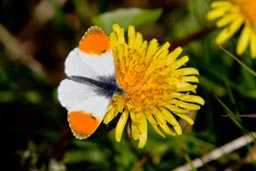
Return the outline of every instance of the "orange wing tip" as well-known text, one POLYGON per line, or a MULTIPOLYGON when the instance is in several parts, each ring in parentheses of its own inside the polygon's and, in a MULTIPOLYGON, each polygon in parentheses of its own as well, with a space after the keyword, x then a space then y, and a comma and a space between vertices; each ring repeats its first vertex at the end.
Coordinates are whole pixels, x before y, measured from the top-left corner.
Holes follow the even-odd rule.
POLYGON ((110 50, 110 43, 108 38, 104 31, 99 27, 95 26, 93 26, 89 28, 82 38, 79 43, 79 49, 84 52, 90 54, 95 54, 100 55, 110 50))
POLYGON ((92 113, 86 113, 83 111, 72 111, 68 113, 68 119, 70 127, 75 137, 79 139, 85 139, 87 138, 94 133, 100 124, 100 120, 95 117, 92 113))

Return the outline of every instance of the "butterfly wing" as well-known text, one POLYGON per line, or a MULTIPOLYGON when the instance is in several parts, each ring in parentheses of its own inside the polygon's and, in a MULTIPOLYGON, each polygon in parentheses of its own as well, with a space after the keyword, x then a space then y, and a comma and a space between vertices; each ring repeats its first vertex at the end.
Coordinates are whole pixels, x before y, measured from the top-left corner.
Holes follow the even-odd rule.
POLYGON ((93 134, 100 124, 104 117, 110 102, 110 99, 106 97, 102 96, 97 96, 97 95, 83 101, 80 103, 72 107, 68 112, 68 117, 69 125, 75 137, 79 139, 83 139, 88 137, 93 134))
POLYGON ((93 79, 97 79, 98 75, 96 71, 80 58, 78 50, 78 48, 75 48, 69 53, 65 61, 65 73, 68 77, 73 76, 80 76, 87 77, 93 79))
POLYGON ((111 76, 115 74, 115 67, 114 63, 113 54, 108 38, 102 29, 96 26, 92 26, 94 27, 89 28, 87 32, 84 35, 79 43, 78 52, 79 56, 85 63, 93 68, 99 75, 100 76, 111 76))
POLYGON ((64 79, 60 84, 57 91, 58 93, 58 98, 62 106, 69 110, 74 106, 78 104, 87 99, 97 96, 97 91, 96 93, 95 87, 77 82, 74 81, 69 79, 64 79))
POLYGON ((65 62, 65 72, 67 76, 82 76, 94 79, 98 79, 98 77, 111 76, 115 76, 115 66, 114 62, 113 53, 107 36, 101 28, 96 26, 91 26, 88 30, 84 35, 80 41, 79 46, 70 52, 65 62))
MULTIPOLYGON (((105 115, 111 100, 111 97, 107 97, 98 93, 97 88, 90 84, 84 84, 68 79, 64 79, 60 84, 58 88, 58 98, 62 106, 68 110, 68 119, 70 127, 73 133, 76 138, 83 139, 88 137, 97 129, 105 115)), ((106 35, 103 30, 98 27, 94 26, 87 31, 79 43, 79 47, 70 52, 65 62, 65 72, 68 77, 75 76, 80 76, 89 78, 97 80, 101 77, 112 75, 115 75, 115 70, 113 56, 109 41, 106 35)))
POLYGON ((109 97, 98 95, 98 94, 94 87, 84 84, 67 79, 64 79, 60 84, 58 88, 58 98, 62 106, 68 110, 68 119, 69 125, 75 137, 79 139, 83 139, 88 137, 97 129, 101 122, 104 117, 111 100, 111 98, 109 97))

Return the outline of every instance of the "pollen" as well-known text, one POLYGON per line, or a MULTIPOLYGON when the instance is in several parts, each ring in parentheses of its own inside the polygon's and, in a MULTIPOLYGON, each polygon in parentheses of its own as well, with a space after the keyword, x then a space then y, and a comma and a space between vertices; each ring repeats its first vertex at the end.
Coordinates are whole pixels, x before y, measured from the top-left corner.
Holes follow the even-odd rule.
POLYGON ((254 0, 234 0, 233 3, 237 4, 237 5, 240 9, 242 14, 243 14, 245 18, 249 23, 252 27, 253 28, 256 30, 256 1, 254 0))

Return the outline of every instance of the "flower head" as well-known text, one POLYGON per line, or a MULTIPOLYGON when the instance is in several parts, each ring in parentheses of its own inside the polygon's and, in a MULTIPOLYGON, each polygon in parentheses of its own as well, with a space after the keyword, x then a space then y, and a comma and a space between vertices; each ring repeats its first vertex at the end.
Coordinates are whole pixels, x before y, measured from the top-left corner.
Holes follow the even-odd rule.
POLYGON ((216 44, 221 44, 231 37, 242 28, 242 30, 238 41, 236 50, 237 54, 241 55, 247 48, 249 46, 250 51, 252 58, 256 58, 256 0, 224 0, 220 1, 215 1, 211 3, 212 10, 206 15, 209 20, 218 19, 216 26, 223 29, 219 34, 216 39, 216 44))
POLYGON ((187 115, 190 110, 200 110, 200 105, 204 105, 204 100, 199 96, 192 94, 196 91, 198 80, 197 75, 199 74, 197 69, 189 67, 185 68, 180 68, 189 60, 188 56, 183 56, 178 58, 182 51, 180 47, 177 48, 170 53, 168 49, 170 45, 168 42, 160 46, 155 38, 149 42, 144 41, 142 35, 134 30, 136 29, 132 26, 129 26, 127 35, 125 35, 124 29, 117 24, 113 26, 113 32, 109 35, 111 46, 113 52, 116 69, 116 79, 124 93, 115 94, 104 118, 104 123, 108 124, 112 119, 121 114, 116 127, 115 137, 117 141, 120 141, 125 125, 129 122, 132 136, 135 140, 139 140, 138 148, 142 148, 146 144, 147 138, 148 121, 157 133, 164 137, 164 132, 173 136, 182 134, 182 130, 176 118, 182 118, 192 125, 195 122, 187 115))

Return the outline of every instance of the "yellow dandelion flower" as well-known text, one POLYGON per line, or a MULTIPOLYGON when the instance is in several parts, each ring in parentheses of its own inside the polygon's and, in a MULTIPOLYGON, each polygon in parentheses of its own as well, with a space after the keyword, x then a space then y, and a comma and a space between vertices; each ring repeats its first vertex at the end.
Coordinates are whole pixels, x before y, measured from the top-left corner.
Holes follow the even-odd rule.
POLYGON ((236 33, 242 28, 242 30, 238 40, 236 51, 239 56, 249 47, 252 58, 256 58, 256 0, 223 0, 221 1, 215 1, 211 3, 212 10, 208 11, 207 18, 210 20, 218 19, 216 26, 223 29, 219 34, 216 39, 216 44, 222 44, 236 33))
POLYGON ((144 41, 142 35, 134 30, 134 26, 129 26, 127 35, 125 35, 124 29, 115 24, 109 38, 114 57, 116 69, 116 78, 119 85, 124 93, 115 94, 104 118, 104 123, 108 124, 117 116, 121 114, 116 127, 115 138, 119 142, 126 124, 129 122, 132 136, 135 140, 139 140, 138 147, 143 148, 146 144, 148 133, 148 127, 147 123, 149 122, 157 133, 164 137, 164 132, 170 135, 174 136, 182 134, 182 129, 176 118, 182 118, 192 125, 195 122, 187 115, 190 110, 200 110, 200 105, 204 105, 204 100, 200 97, 194 94, 196 90, 199 81, 197 77, 199 73, 197 69, 191 67, 181 68, 189 60, 188 56, 179 57, 183 49, 179 47, 171 52, 167 49, 171 46, 168 42, 160 46, 155 38, 149 42, 144 41))

